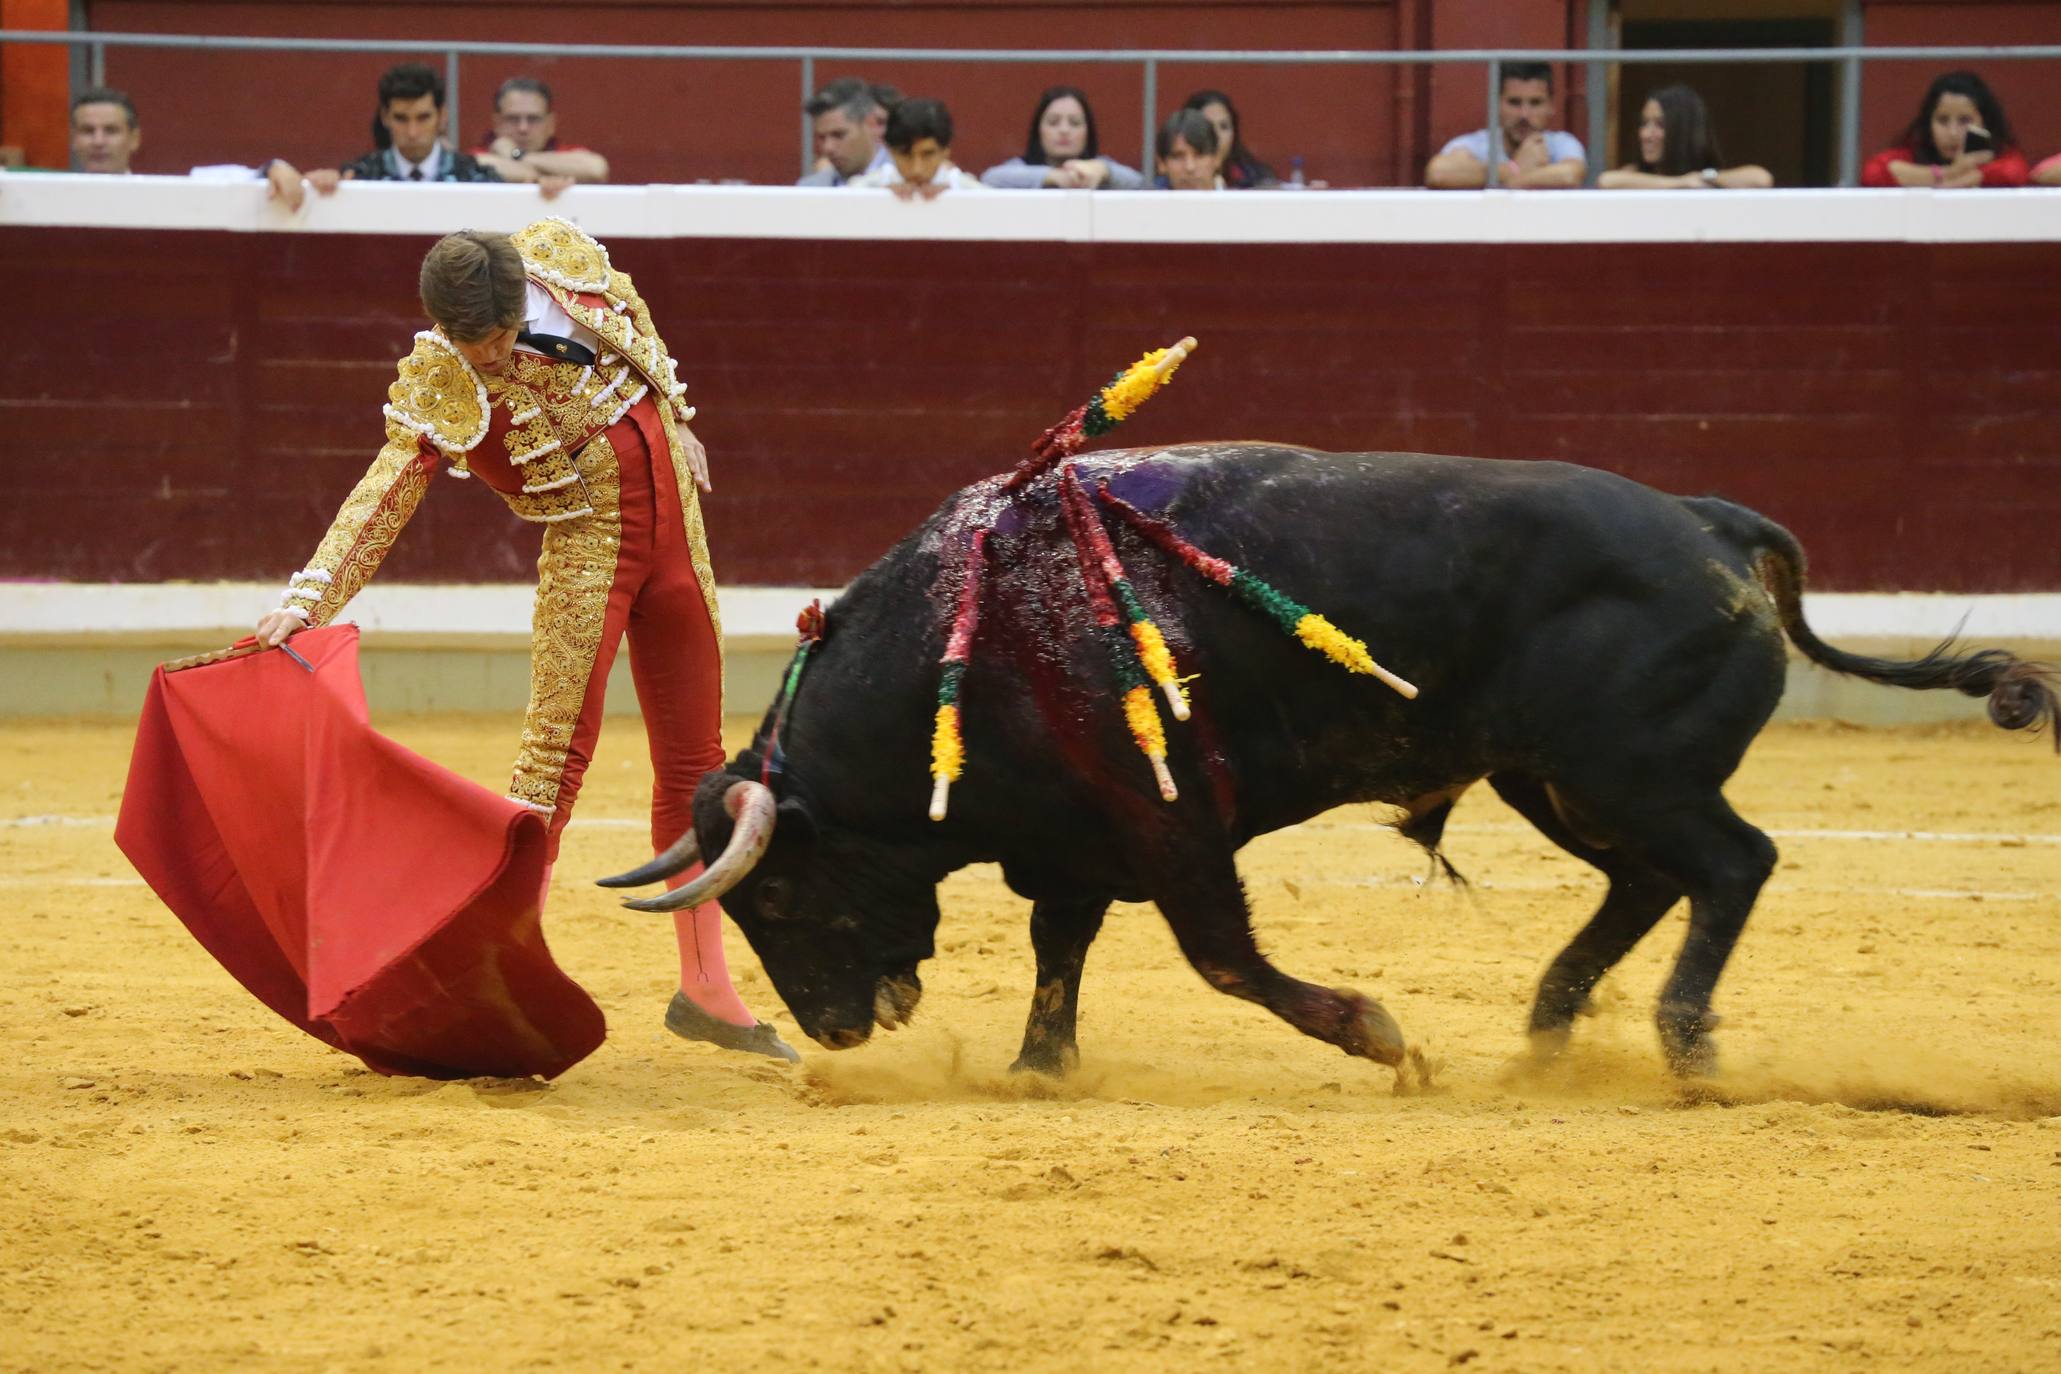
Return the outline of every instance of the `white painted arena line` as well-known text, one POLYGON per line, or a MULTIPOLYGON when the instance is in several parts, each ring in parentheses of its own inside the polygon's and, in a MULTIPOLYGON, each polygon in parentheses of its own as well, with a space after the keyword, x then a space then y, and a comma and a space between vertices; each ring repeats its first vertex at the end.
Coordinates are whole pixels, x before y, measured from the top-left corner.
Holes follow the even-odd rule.
MULTIPOLYGON (((1764 832, 1777 839, 1806 839, 1869 842, 1902 842, 1968 844, 1996 843, 2012 846, 2061 845, 2061 833, 1964 832, 1954 831, 1833 829, 1812 828, 1769 828, 1764 832)), ((1509 823, 1457 823, 1446 826, 1445 834, 1537 834, 1530 825, 1509 823)), ((1326 822, 1313 822, 1319 828, 1359 831, 1394 831, 1394 826, 1372 822, 1326 822)))
POLYGON ((0 876, 0 888, 57 887, 119 888, 132 887, 146 887, 145 881, 139 877, 104 877, 18 876, 0 876))
MULTIPOLYGON (((1915 899, 2026 902, 2061 900, 2061 891, 2036 891, 1883 887, 1845 883, 1834 885, 1803 885, 1778 880, 1770 883, 1764 895, 1859 893, 1915 899)), ((0 875, 0 890, 39 887, 138 888, 147 886, 139 877, 85 877, 0 875)), ((1339 888, 1424 890, 1428 885, 1421 877, 1371 875, 1351 878, 1307 878, 1302 880, 1314 886, 1339 888)), ((1486 892, 1529 892, 1562 891, 1581 882, 1557 880, 1514 881, 1472 880, 1468 886, 1486 892)))
MULTIPOLYGON (((1862 842, 1903 842, 1961 844, 2001 844, 2011 846, 2061 846, 2061 833, 1793 828, 1774 828, 1766 831, 1773 838, 1862 842)), ((40 814, 0 819, 0 829, 67 828, 111 828, 116 821, 113 815, 80 815, 40 814)), ((647 829, 650 821, 642 817, 579 817, 570 822, 569 829, 647 829)), ((1530 825, 1508 823, 1458 823, 1446 826, 1446 834, 1536 834, 1530 825)), ((1394 826, 1372 822, 1327 822, 1320 820, 1310 823, 1312 828, 1364 832, 1393 832, 1394 826)))
MULTIPOLYGON (((2045 891, 1888 887, 1853 883, 1825 884, 1803 884, 1777 878, 1764 887, 1761 898, 1801 895, 1862 894, 1885 897, 1940 900, 1976 900, 2006 902, 2061 901, 2061 890, 2045 891)), ((1468 887, 1486 892, 1560 892, 1600 885, 1591 873, 1575 878, 1562 880, 1469 880, 1468 887)), ((1434 886, 1420 876, 1373 875, 1350 878, 1309 878, 1302 880, 1314 886, 1337 888, 1422 890, 1434 886)))

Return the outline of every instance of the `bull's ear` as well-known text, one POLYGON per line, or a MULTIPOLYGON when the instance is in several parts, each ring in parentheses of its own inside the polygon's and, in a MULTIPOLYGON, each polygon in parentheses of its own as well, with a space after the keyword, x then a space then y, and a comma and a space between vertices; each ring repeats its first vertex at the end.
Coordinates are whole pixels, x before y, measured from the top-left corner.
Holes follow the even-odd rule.
POLYGON ((780 841, 801 845, 813 845, 818 833, 816 824, 806 806, 798 799, 788 798, 780 801, 777 808, 774 834, 780 841))

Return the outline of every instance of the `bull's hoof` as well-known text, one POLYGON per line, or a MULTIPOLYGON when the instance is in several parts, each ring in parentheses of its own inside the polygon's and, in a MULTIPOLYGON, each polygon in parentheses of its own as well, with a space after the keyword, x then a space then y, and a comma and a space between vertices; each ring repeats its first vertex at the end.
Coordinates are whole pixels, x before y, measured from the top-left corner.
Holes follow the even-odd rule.
POLYGON ((1534 1036, 1560 1034, 1563 1038, 1577 1017, 1594 1018, 1600 1013, 1591 990, 1555 986, 1549 982, 1541 987, 1530 1014, 1529 1029, 1534 1036))
POLYGON ((1056 1078, 1066 1077, 1079 1067, 1078 1047, 1070 1042, 1050 1045, 1025 1046, 1009 1067, 1012 1074, 1033 1073, 1056 1078))
POLYGON ((1717 1068, 1717 1050, 1709 1034, 1720 1022, 1720 1018, 1707 1009, 1664 1003, 1659 1010, 1657 1021, 1664 1055, 1671 1072, 1681 1078, 1707 1078, 1715 1075, 1717 1068))
POLYGON ((922 990, 920 979, 913 973, 880 978, 875 987, 873 1011, 875 1022, 881 1029, 892 1030, 908 1024, 921 998, 922 990))
POLYGON ((1529 1049, 1532 1062, 1541 1066, 1556 1061, 1571 1042, 1571 1033, 1568 1027, 1550 1028, 1540 1028, 1534 1025, 1529 1034, 1529 1049))
POLYGON ((757 1054, 790 1062, 800 1062, 799 1053, 785 1043, 769 1023, 758 1022, 748 1027, 737 1026, 708 1015, 682 993, 676 991, 665 1013, 665 1028, 681 1038, 715 1044, 722 1048, 757 1054))
POLYGON ((1336 993, 1349 1004, 1351 1011, 1338 1044, 1349 1054, 1367 1058, 1391 1067, 1402 1066, 1406 1053, 1405 1040, 1398 1024, 1382 1005, 1352 990, 1340 988, 1336 993))

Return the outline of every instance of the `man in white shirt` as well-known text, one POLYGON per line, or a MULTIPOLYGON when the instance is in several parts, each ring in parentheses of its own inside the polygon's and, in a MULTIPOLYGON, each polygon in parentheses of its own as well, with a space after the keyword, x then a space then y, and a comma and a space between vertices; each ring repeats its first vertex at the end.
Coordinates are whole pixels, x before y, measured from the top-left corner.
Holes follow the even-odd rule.
POLYGON ((131 161, 140 144, 140 123, 134 106, 125 92, 99 87, 82 92, 71 104, 71 148, 73 169, 84 174, 127 175, 132 172, 131 161))
POLYGON ((443 78, 433 69, 418 63, 404 63, 389 69, 380 77, 378 127, 386 145, 332 172, 310 172, 309 181, 325 192, 334 188, 334 179, 430 182, 500 182, 503 177, 468 154, 447 148, 440 139, 447 127, 443 78))
POLYGON ((854 184, 891 189, 900 199, 933 199, 948 189, 984 189, 980 181, 950 162, 950 147, 954 131, 951 116, 942 102, 932 99, 908 99, 899 103, 889 115, 884 137, 891 161, 867 175, 854 184))
MULTIPOLYGON (((1515 62, 1501 68, 1499 110, 1500 134, 1496 185, 1520 189, 1579 188, 1587 176, 1584 146, 1569 133, 1546 128, 1556 116, 1552 70, 1547 63, 1515 62)), ((1425 185, 1439 189, 1479 189, 1486 185, 1491 142, 1489 129, 1454 137, 1428 165, 1425 185)))
MULTIPOLYGON (((133 174, 132 158, 140 145, 140 120, 132 100, 125 92, 110 88, 93 88, 80 93, 72 102, 71 121, 72 169, 83 174, 126 176, 133 174)), ((269 195, 297 211, 301 206, 305 195, 302 175, 292 166, 279 158, 254 167, 237 164, 219 164, 196 167, 188 174, 197 180, 216 182, 266 181, 269 185, 269 195)))

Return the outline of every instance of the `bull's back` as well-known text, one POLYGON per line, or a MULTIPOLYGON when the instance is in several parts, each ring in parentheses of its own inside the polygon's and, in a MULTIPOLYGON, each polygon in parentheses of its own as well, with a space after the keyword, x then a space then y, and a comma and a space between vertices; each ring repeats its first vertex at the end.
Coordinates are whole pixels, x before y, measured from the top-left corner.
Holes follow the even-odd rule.
POLYGON ((1256 783, 1290 813, 1359 795, 1414 796, 1571 743, 1595 721, 1630 729, 1636 716, 1677 709, 1713 680, 1737 679, 1737 724, 1720 723, 1729 734, 1749 737, 1780 695, 1780 633, 1743 550, 1678 499, 1617 475, 1567 464, 1384 453, 1332 454, 1275 445, 1237 443, 1109 455, 1102 461, 1113 490, 1157 511, 1202 550, 1237 563, 1365 642, 1375 659, 1422 689, 1414 702, 1321 660, 1241 605, 1158 570, 1157 586, 1178 603, 1204 673, 1198 699, 1228 720, 1245 777, 1288 771, 1294 783, 1256 783))

